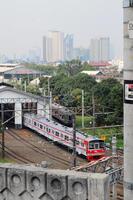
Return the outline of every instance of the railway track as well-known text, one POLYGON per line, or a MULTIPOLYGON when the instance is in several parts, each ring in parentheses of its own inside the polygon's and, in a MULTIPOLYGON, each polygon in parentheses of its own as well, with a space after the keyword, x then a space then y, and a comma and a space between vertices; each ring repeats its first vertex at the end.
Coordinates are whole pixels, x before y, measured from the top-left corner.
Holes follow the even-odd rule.
POLYGON ((13 131, 11 128, 10 130, 6 130, 7 135, 8 134, 18 141, 21 142, 30 148, 34 151, 44 156, 46 156, 46 155, 53 160, 66 166, 70 166, 70 162, 62 158, 52 154, 53 153, 49 153, 49 152, 44 150, 28 141, 19 135, 18 135, 16 131, 13 131))
MULTIPOLYGON (((5 146, 5 153, 11 158, 16 159, 14 160, 21 162, 19 163, 24 164, 33 163, 31 160, 24 157, 23 156, 18 154, 9 148, 10 147, 5 146)), ((2 145, 0 141, 0 148, 2 151, 2 145)))

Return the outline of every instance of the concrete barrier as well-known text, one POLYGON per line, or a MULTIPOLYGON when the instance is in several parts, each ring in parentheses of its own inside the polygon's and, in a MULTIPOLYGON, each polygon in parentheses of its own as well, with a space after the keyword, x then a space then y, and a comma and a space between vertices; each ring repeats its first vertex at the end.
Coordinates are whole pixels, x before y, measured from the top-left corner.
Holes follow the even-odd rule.
POLYGON ((82 172, 78 172, 66 170, 67 171, 61 170, 52 170, 39 167, 36 167, 32 165, 24 165, 4 164, 0 164, 0 200, 109 200, 109 179, 108 175, 104 174, 90 174, 82 172))

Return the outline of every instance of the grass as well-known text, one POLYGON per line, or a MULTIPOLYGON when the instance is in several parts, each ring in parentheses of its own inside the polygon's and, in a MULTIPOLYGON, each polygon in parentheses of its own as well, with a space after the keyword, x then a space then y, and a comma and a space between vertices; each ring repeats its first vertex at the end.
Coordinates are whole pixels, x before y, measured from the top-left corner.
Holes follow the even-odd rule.
MULTIPOLYGON (((93 120, 93 117, 89 116, 85 116, 84 119, 84 126, 86 127, 90 127, 93 120)), ((78 128, 82 128, 82 116, 78 116, 77 114, 76 119, 76 127, 78 128)))
POLYGON ((12 163, 13 161, 8 158, 2 159, 1 157, 0 159, 0 163, 12 163))

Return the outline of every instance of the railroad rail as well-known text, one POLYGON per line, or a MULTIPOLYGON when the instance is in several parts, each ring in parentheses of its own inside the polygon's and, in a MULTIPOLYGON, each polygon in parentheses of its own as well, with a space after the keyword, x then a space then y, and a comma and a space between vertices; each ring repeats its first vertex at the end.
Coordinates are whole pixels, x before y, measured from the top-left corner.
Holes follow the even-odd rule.
MULTIPOLYGON (((21 155, 18 154, 9 148, 10 147, 5 146, 5 153, 11 158, 16 159, 14 160, 18 161, 23 164, 34 163, 34 162, 29 159, 26 158, 21 155)), ((2 144, 0 141, 0 149, 2 149, 2 144)))
POLYGON ((30 142, 19 135, 14 131, 10 129, 11 130, 6 130, 6 134, 7 133, 11 136, 17 140, 21 142, 30 148, 34 151, 44 156, 45 156, 47 155, 50 159, 51 157, 53 161, 54 160, 57 162, 61 163, 66 166, 69 166, 70 164, 70 162, 64 159, 54 155, 53 154, 48 152, 49 151, 44 151, 46 150, 42 149, 35 145, 30 142))

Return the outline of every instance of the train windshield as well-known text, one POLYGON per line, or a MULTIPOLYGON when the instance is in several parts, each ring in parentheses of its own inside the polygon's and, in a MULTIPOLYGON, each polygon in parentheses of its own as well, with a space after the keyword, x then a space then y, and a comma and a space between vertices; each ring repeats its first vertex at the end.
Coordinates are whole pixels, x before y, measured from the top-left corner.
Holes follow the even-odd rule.
POLYGON ((94 141, 90 141, 88 145, 88 148, 91 149, 100 149, 105 147, 104 142, 105 141, 99 140, 92 140, 94 141))

